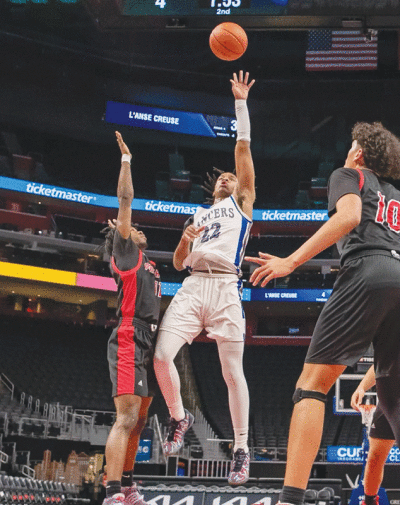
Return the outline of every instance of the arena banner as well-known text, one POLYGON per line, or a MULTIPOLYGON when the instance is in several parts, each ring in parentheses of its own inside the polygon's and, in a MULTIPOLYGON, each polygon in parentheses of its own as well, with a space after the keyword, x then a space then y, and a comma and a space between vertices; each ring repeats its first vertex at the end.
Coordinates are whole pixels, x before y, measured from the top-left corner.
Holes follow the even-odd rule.
MULTIPOLYGON (((0 276, 30 280, 49 283, 53 283, 116 292, 117 286, 113 278, 52 269, 7 262, 0 262, 0 276)), ((242 301, 273 301, 284 302, 288 301, 307 302, 326 302, 333 290, 324 290, 302 289, 297 290, 275 289, 256 289, 244 288, 242 291, 242 301)), ((174 296, 182 285, 181 283, 169 282, 161 282, 161 294, 164 296, 174 296)))
POLYGON ((252 493, 251 494, 225 493, 217 494, 219 493, 206 493, 205 498, 204 505, 251 505, 256 502, 265 505, 274 505, 278 502, 279 498, 279 494, 280 490, 270 490, 274 492, 270 492, 266 494, 252 493))
MULTIPOLYGON (((10 190, 22 193, 31 194, 41 197, 52 198, 65 201, 101 207, 117 209, 119 205, 117 197, 87 192, 35 182, 11 178, 0 176, 0 189, 10 190)), ((253 221, 273 222, 322 223, 328 219, 327 210, 305 210, 301 209, 283 210, 273 210, 253 209, 253 221)), ((199 206, 199 204, 179 202, 172 202, 150 199, 134 199, 132 203, 132 210, 139 211, 173 214, 190 215, 194 214, 199 206)))
POLYGON ((148 129, 216 138, 217 137, 227 137, 232 138, 236 137, 236 119, 232 117, 209 115, 198 113, 142 106, 112 101, 108 101, 106 107, 105 121, 109 123, 148 129))
POLYGON ((152 441, 147 439, 140 439, 139 444, 138 451, 136 456, 136 460, 137 462, 141 462, 150 461, 152 452, 152 441))
POLYGON ((250 301, 267 301, 302 302, 314 302, 325 303, 332 293, 332 289, 327 289, 323 290, 319 289, 261 289, 250 289, 250 301))
POLYGON ((242 491, 238 492, 228 492, 192 491, 180 492, 167 490, 153 491, 149 491, 145 488, 141 488, 141 493, 143 493, 147 503, 150 505, 251 505, 256 502, 262 503, 265 505, 274 505, 278 502, 280 489, 272 489, 265 493, 254 493, 242 491))
MULTIPOLYGON (((363 463, 363 452, 362 447, 358 446, 327 446, 327 461, 329 462, 338 463, 342 462, 349 463, 363 463)), ((390 450, 386 463, 400 463, 400 449, 396 446, 390 450)))

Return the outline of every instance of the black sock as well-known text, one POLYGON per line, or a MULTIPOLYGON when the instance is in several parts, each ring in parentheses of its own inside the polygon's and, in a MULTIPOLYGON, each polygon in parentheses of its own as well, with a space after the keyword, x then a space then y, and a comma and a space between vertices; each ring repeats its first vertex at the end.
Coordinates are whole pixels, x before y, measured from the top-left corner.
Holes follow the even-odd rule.
POLYGON ((123 487, 131 487, 133 484, 133 470, 129 471, 123 471, 121 483, 122 488, 123 487))
POLYGON ((108 481, 106 487, 106 496, 107 498, 121 492, 121 481, 108 481))
POLYGON ((365 504, 368 505, 376 505, 376 495, 366 495, 365 493, 365 504))
POLYGON ((280 503, 288 503, 294 505, 302 505, 304 501, 305 490, 295 487, 287 486, 283 486, 283 488, 279 498, 280 503))

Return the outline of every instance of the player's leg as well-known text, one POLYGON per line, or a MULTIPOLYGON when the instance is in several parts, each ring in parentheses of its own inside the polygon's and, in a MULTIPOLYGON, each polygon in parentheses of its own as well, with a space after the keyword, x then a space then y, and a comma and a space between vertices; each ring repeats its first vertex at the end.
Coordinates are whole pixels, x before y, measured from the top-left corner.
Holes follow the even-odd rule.
POLYGON ((327 365, 306 363, 296 385, 296 391, 293 398, 295 404, 292 415, 289 433, 287 462, 284 485, 280 498, 280 503, 290 503, 296 505, 303 503, 304 496, 311 470, 321 442, 324 419, 326 395, 346 367, 342 365, 327 365))
POLYGON ((130 434, 124 463, 121 483, 122 487, 122 491, 125 495, 125 504, 134 505, 145 505, 146 503, 143 498, 139 493, 136 486, 133 481, 133 476, 134 466, 139 445, 141 433, 146 425, 147 420, 148 410, 152 401, 152 397, 142 397, 137 423, 130 434))
POLYGON ((124 501, 124 495, 121 491, 121 481, 128 444, 129 439, 131 432, 135 427, 138 420, 142 398, 139 396, 131 394, 125 394, 114 398, 117 415, 116 420, 110 432, 107 440, 105 453, 107 466, 107 476, 106 497, 105 504, 110 504, 119 503, 124 501))
POLYGON ((174 364, 174 360, 178 352, 185 343, 190 343, 202 331, 201 313, 202 307, 199 292, 201 292, 201 285, 204 279, 198 276, 191 276, 186 278, 168 307, 161 322, 155 351, 154 366, 159 385, 169 410, 172 419, 181 420, 185 417, 185 413, 180 392, 180 381, 178 372, 174 364))
POLYGON ((383 479, 385 462, 386 462, 388 455, 394 443, 394 440, 381 439, 369 437, 369 448, 364 477, 364 481, 365 505, 376 505, 376 498, 383 479))
POLYGON ((177 453, 183 445, 183 441, 184 435, 193 423, 194 419, 192 415, 183 406, 181 394, 181 385, 178 371, 174 363, 174 360, 178 352, 187 341, 182 337, 166 330, 161 329, 158 336, 154 359, 154 367, 158 383, 167 405, 171 418, 167 436, 163 444, 163 450, 166 455, 177 453))
POLYGON ((398 377, 386 376, 388 377, 381 377, 376 379, 376 388, 379 401, 379 406, 382 410, 392 430, 395 440, 400 447, 400 386, 398 377))
POLYGON ((379 402, 374 414, 369 434, 369 447, 364 476, 365 505, 376 505, 377 495, 383 479, 385 463, 390 450, 394 443, 394 435, 390 425, 379 402))
POLYGON ((221 339, 217 339, 218 350, 223 376, 228 389, 228 396, 230 413, 234 432, 234 454, 231 472, 228 480, 232 484, 241 484, 247 481, 249 477, 249 464, 250 460, 248 444, 249 402, 249 395, 248 388, 243 369, 243 362, 244 342, 221 339))

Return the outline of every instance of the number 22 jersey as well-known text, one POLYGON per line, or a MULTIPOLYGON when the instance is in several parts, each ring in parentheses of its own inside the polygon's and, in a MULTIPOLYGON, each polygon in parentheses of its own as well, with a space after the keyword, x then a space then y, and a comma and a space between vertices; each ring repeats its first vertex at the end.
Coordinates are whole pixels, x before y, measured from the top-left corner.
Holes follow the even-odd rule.
POLYGON ((346 257, 357 252, 380 249, 400 252, 400 192, 390 183, 376 176, 371 170, 363 169, 340 168, 334 171, 331 175, 328 186, 328 212, 330 216, 336 212, 336 204, 339 199, 346 194, 357 194, 362 199, 362 212, 360 224, 342 238, 337 244, 341 257, 342 264, 346 257))
POLYGON ((193 224, 197 227, 206 226, 200 236, 193 241, 192 251, 184 261, 184 266, 190 270, 210 271, 215 270, 237 274, 241 273, 240 267, 243 260, 245 250, 249 237, 252 221, 240 208, 234 197, 230 196, 213 205, 209 208, 199 207, 193 217, 193 224))

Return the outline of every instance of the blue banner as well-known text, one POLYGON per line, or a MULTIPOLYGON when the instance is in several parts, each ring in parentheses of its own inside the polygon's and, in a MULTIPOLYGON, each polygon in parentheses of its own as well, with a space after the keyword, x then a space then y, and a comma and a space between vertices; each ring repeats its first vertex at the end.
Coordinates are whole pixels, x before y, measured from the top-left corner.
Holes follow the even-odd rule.
MULTIPOLYGON (((255 301, 302 302, 317 302, 322 303, 326 302, 332 293, 332 289, 321 290, 317 289, 300 289, 296 290, 280 289, 270 289, 244 288, 242 291, 242 301, 255 301)), ((161 292, 163 296, 174 296, 182 285, 181 283, 162 282, 161 286, 162 288, 161 292)))
MULTIPOLYGON (((108 208, 119 208, 118 200, 116 196, 110 196, 93 193, 29 181, 0 176, 0 189, 10 190, 34 195, 41 197, 53 198, 66 201, 108 208)), ((322 222, 328 219, 327 211, 319 210, 271 210, 253 209, 253 221, 278 222, 322 222)), ((192 203, 175 202, 147 199, 134 199, 132 203, 132 209, 138 211, 188 215, 194 214, 200 205, 192 203)))
POLYGON ((211 137, 217 136, 202 114, 196 113, 139 106, 118 102, 108 101, 106 111, 105 120, 110 123, 135 127, 164 131, 211 137))
POLYGON ((269 301, 292 302, 326 302, 332 293, 332 289, 322 290, 318 289, 259 289, 251 289, 250 301, 269 301))
MULTIPOLYGON (((363 463, 363 452, 362 447, 356 446, 327 446, 327 462, 340 462, 363 463)), ((396 446, 390 450, 386 463, 400 463, 400 449, 396 446)))
POLYGON ((152 449, 152 440, 140 439, 139 444, 138 451, 136 457, 136 461, 141 462, 145 461, 149 461, 151 459, 152 449))
POLYGON ((256 221, 281 222, 286 222, 290 221, 297 222, 322 222, 328 220, 328 214, 327 210, 300 210, 296 209, 284 210, 266 210, 254 209, 253 214, 253 220, 256 221))

